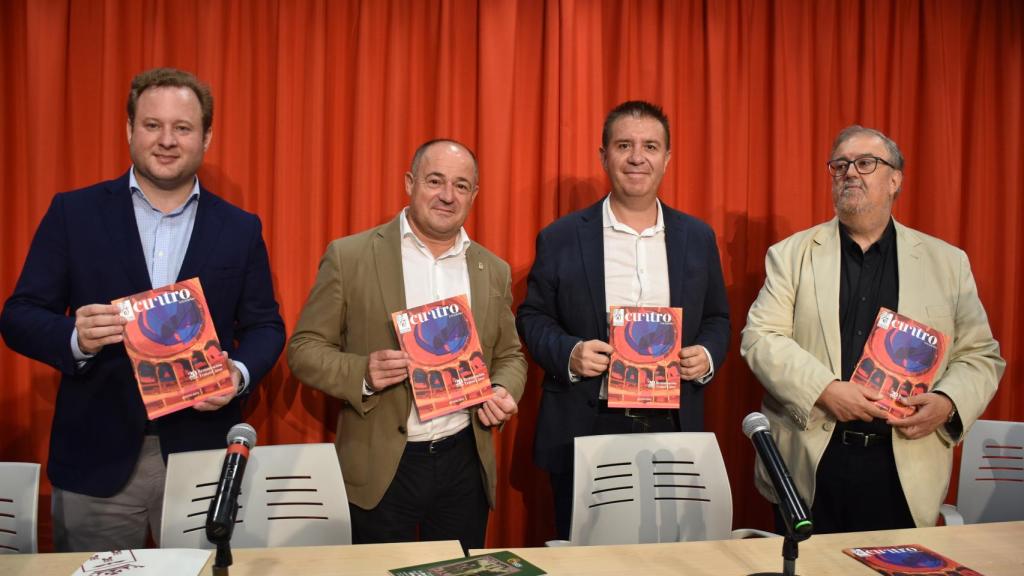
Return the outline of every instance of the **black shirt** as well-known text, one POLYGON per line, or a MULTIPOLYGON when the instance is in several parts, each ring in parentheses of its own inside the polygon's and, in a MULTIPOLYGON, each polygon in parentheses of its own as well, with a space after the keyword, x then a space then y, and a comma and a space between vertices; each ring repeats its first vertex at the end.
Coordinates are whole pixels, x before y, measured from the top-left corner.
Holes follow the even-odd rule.
MULTIPOLYGON (((899 282, 895 226, 892 218, 880 238, 865 251, 852 239, 844 225, 840 222, 841 263, 839 307, 841 334, 842 380, 849 381, 858 362, 880 307, 898 310, 899 282)), ((882 419, 869 424, 858 421, 847 423, 846 428, 871 432, 888 432, 889 428, 882 419)))

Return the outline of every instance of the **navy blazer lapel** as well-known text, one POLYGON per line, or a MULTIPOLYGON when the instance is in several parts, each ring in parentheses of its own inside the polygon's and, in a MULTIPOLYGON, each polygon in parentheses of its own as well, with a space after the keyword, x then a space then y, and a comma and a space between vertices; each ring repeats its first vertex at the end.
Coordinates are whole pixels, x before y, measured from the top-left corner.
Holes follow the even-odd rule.
POLYGON ((139 234, 130 192, 127 171, 122 177, 107 184, 100 212, 115 251, 131 284, 130 291, 126 295, 138 293, 152 289, 151 283, 139 234))
POLYGON ((675 211, 662 203, 662 209, 665 226, 665 239, 669 281, 670 297, 670 306, 675 307, 685 307, 684 299, 687 292, 685 288, 686 278, 685 273, 689 251, 687 250, 689 229, 675 211))
POLYGON ((603 200, 580 213, 577 223, 577 230, 584 273, 591 298, 592 308, 600 334, 598 337, 603 338, 607 336, 607 307, 606 303, 603 240, 603 220, 602 216, 603 200))
POLYGON ((223 206, 221 200, 204 188, 201 188, 195 220, 187 250, 178 275, 178 281, 184 280, 198 276, 214 246, 218 243, 221 232, 223 228, 220 210, 223 206))

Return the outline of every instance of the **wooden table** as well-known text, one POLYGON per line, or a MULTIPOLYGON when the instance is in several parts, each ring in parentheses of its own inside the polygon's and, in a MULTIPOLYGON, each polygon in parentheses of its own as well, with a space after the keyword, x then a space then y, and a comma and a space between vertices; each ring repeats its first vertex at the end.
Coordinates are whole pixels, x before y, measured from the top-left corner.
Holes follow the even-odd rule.
MULTIPOLYGON (((611 546, 579 546, 512 549, 524 558, 553 576, 600 576, 604 575, 681 576, 739 576, 763 572, 782 573, 782 538, 755 539, 611 546)), ((800 544, 796 572, 802 576, 828 576, 839 575, 870 576, 877 573, 844 554, 843 548, 913 544, 925 546, 987 576, 1024 576, 1024 522, 986 524, 823 535, 817 535, 800 544)), ((470 554, 480 554, 486 550, 471 550, 470 554)))
MULTIPOLYGON (((233 550, 233 564, 229 569, 231 576, 283 575, 296 576, 386 576, 388 569, 460 557, 463 553, 458 541, 444 541, 342 546, 237 549, 233 550)), ((92 554, 86 553, 54 553, 29 555, 0 555, 0 576, 69 576, 92 554)), ((210 575, 213 557, 211 553, 211 559, 201 574, 210 575)))

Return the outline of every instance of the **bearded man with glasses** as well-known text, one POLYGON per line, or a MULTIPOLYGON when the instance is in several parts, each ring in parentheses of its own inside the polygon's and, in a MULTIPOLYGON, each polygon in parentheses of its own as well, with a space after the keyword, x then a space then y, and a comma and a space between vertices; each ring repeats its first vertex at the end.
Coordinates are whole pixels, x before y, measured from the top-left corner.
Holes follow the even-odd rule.
MULTIPOLYGON (((892 206, 902 187, 904 159, 897 145, 880 131, 855 125, 838 133, 828 163, 836 218, 792 236, 771 247, 766 257, 766 282, 749 311, 740 352, 767 391, 762 410, 771 421, 771 431, 803 497, 811 502, 817 532, 844 532, 934 525, 949 483, 954 447, 992 399, 1005 366, 978 295, 966 252, 901 224, 892 219, 892 206), (900 400, 917 409, 913 415, 898 419, 874 404, 882 397, 850 381, 880 307, 886 307, 946 334, 949 345, 929 392, 900 400)), ((757 487, 768 500, 778 502, 762 464, 757 463, 757 487)))

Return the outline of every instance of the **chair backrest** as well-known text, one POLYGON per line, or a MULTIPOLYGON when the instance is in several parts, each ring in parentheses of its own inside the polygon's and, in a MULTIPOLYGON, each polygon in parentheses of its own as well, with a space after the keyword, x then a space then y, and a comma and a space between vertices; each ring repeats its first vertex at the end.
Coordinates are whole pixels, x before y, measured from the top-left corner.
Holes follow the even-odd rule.
POLYGON ((976 523, 1024 520, 1024 422, 978 420, 969 431, 963 445, 957 497, 957 509, 963 517, 965 523, 976 523))
POLYGON ((570 542, 575 545, 594 545, 724 539, 730 538, 732 520, 732 500, 726 469, 715 435, 711 433, 648 433, 579 437, 575 438, 574 467, 574 499, 570 542))
MULTIPOLYGON (((333 444, 298 444, 294 445, 258 446, 251 451, 244 474, 239 499, 239 510, 231 542, 236 548, 351 544, 351 528, 349 508, 338 458, 333 444)), ((166 548, 212 548, 205 535, 205 521, 210 502, 214 498, 225 454, 224 449, 171 454, 168 460, 166 485, 164 494, 160 546, 166 548)))
POLYGON ((37 553, 37 516, 39 488, 40 465, 35 463, 0 462, 0 553, 37 553))

